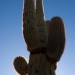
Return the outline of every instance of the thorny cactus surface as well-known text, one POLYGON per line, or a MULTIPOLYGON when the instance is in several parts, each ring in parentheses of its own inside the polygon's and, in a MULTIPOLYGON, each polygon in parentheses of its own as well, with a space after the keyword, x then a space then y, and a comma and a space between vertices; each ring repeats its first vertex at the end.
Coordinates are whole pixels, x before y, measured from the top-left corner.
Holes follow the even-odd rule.
POLYGON ((35 7, 34 0, 24 0, 23 15, 23 33, 25 41, 27 45, 27 49, 30 53, 29 62, 28 64, 24 58, 20 56, 15 58, 14 62, 14 66, 17 72, 21 75, 27 75, 25 74, 32 75, 55 75, 55 71, 57 67, 57 65, 56 65, 58 61, 59 61, 64 51, 65 41, 65 30, 63 20, 59 17, 58 16, 54 17, 50 20, 45 21, 44 18, 44 14, 43 9, 42 0, 36 0, 36 9, 35 7))

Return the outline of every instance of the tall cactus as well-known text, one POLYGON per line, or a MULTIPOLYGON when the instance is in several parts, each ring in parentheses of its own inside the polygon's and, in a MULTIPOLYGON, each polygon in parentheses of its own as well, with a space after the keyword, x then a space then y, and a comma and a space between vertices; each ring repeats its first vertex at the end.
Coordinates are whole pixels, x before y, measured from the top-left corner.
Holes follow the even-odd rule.
POLYGON ((55 71, 57 67, 57 63, 60 59, 63 53, 65 44, 65 30, 63 20, 59 17, 53 17, 52 19, 45 22, 44 17, 43 5, 42 2, 43 4, 42 0, 36 0, 36 8, 35 10, 34 0, 24 0, 23 16, 23 33, 25 41, 27 45, 28 50, 30 53, 29 61, 28 65, 24 58, 20 57, 16 57, 14 61, 14 66, 17 72, 21 75, 27 75, 25 74, 32 75, 55 75, 55 71))

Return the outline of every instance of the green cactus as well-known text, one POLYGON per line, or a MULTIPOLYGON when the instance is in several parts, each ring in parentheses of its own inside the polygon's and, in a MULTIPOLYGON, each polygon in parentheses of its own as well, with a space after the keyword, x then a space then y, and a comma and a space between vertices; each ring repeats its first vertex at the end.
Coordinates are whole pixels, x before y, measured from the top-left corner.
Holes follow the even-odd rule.
POLYGON ((24 0, 23 15, 23 31, 24 39, 27 45, 28 51, 30 52, 29 63, 27 64, 26 60, 22 57, 16 57, 14 61, 14 67, 19 74, 22 75, 27 75, 25 74, 32 75, 55 75, 55 71, 57 67, 57 63, 60 59, 64 51, 65 43, 65 29, 63 21, 61 18, 56 16, 57 17, 54 17, 50 20, 45 21, 44 19, 44 15, 43 8, 42 0, 36 0, 36 9, 35 7, 34 0, 24 0))

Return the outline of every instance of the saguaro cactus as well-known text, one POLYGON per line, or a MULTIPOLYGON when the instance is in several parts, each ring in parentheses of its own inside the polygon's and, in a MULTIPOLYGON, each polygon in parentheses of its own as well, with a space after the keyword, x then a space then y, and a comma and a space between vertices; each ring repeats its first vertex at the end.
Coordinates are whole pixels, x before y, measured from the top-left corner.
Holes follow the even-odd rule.
POLYGON ((36 8, 35 10, 34 0, 24 0, 23 15, 23 33, 25 41, 26 42, 28 51, 30 52, 29 63, 27 63, 25 59, 22 57, 16 57, 14 61, 14 66, 17 72, 21 75, 27 75, 25 74, 32 75, 55 75, 56 66, 57 63, 60 59, 63 53, 65 44, 65 31, 64 24, 61 18, 59 17, 53 17, 52 19, 45 22, 44 18, 44 14, 43 9, 42 0, 36 0, 36 8))

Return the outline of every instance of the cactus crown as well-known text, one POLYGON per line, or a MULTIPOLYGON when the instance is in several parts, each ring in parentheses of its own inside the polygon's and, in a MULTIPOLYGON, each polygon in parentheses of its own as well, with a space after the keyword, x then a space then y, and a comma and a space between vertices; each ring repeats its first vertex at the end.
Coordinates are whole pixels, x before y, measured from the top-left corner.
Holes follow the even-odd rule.
POLYGON ((27 42, 28 51, 33 52, 31 53, 36 52, 37 48, 39 51, 42 50, 38 48, 41 48, 45 47, 46 49, 46 27, 44 19, 44 16, 42 4, 42 0, 36 0, 36 10, 35 7, 34 0, 24 0, 24 4, 23 17, 23 33, 26 44, 27 42))
POLYGON ((28 1, 30 0, 25 0, 23 13, 23 32, 24 38, 26 42, 28 47, 28 51, 30 51, 30 53, 34 53, 34 54, 36 53, 45 52, 48 54, 46 55, 50 57, 48 58, 56 59, 54 60, 58 61, 63 53, 65 44, 65 31, 64 24, 62 18, 61 18, 57 16, 52 18, 51 21, 46 21, 45 23, 44 19, 44 15, 43 10, 42 0, 36 0, 36 8, 35 10, 34 0, 28 1), (48 25, 46 28, 47 23, 48 25))

